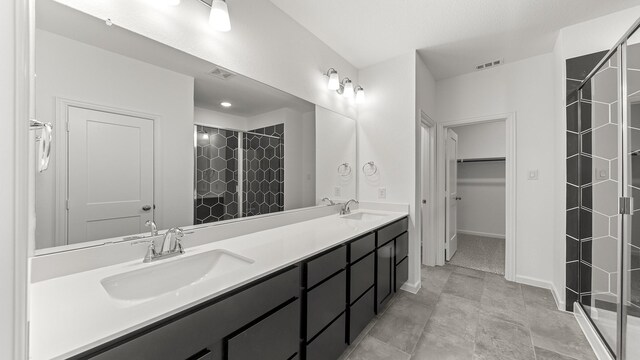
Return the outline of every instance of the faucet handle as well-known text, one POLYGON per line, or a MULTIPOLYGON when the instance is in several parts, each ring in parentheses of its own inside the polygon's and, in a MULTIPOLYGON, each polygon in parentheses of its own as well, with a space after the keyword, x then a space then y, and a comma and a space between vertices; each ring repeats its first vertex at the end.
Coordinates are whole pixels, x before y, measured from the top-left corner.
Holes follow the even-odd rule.
POLYGON ((155 250, 155 246, 153 241, 150 241, 150 243, 148 247, 147 252, 145 256, 143 261, 144 263, 148 263, 152 261, 157 255, 156 251, 155 250))

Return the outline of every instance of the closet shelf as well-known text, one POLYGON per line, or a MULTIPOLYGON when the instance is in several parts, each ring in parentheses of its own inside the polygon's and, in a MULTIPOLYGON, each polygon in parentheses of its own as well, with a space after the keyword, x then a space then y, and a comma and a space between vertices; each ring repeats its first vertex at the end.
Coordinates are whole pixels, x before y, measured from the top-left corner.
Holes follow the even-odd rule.
POLYGON ((506 161, 506 157, 496 157, 492 158, 474 158, 462 159, 458 159, 457 163, 464 163, 483 162, 491 162, 506 161))

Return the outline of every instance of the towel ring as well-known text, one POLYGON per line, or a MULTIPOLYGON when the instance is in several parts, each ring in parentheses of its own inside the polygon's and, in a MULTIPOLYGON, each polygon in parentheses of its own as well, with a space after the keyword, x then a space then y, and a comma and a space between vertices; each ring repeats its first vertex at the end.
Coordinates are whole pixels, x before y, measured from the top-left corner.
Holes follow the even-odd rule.
POLYGON ((340 176, 345 177, 349 176, 352 172, 352 169, 348 162, 346 162, 338 166, 337 171, 340 176))
POLYGON ((373 161, 369 161, 363 165, 362 170, 365 176, 371 176, 375 175, 378 171, 378 168, 373 161))

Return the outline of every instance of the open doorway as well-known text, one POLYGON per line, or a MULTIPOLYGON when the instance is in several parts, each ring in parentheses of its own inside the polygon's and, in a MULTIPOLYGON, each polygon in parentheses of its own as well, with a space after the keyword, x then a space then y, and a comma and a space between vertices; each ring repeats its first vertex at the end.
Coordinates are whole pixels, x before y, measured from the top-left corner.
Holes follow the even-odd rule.
POLYGON ((438 191, 437 218, 438 232, 436 236, 436 265, 449 264, 503 275, 509 280, 513 280, 515 275, 515 135, 512 114, 443 123, 438 125, 438 191))

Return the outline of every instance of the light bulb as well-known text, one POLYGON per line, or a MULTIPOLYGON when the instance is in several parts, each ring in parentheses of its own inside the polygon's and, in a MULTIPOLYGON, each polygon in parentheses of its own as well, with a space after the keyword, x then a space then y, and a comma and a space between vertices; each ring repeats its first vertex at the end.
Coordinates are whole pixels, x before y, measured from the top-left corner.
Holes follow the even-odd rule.
POLYGON ((338 75, 337 71, 333 69, 329 69, 327 73, 328 77, 329 77, 328 82, 328 89, 331 90, 338 90, 340 86, 339 76, 338 75))
POLYGON ((226 32, 230 31, 231 27, 229 14, 227 5, 224 0, 213 0, 211 6, 211 10, 209 20, 210 25, 216 29, 217 31, 226 32))
POLYGON ((345 78, 343 86, 344 86, 343 95, 346 97, 350 97, 354 96, 354 88, 353 84, 351 80, 347 78, 345 78))
POLYGON ((220 105, 226 108, 230 107, 233 105, 229 102, 221 102, 220 105))
POLYGON ((356 103, 361 104, 362 102, 363 104, 366 99, 365 93, 364 89, 360 86, 357 86, 355 90, 355 97, 356 103))

